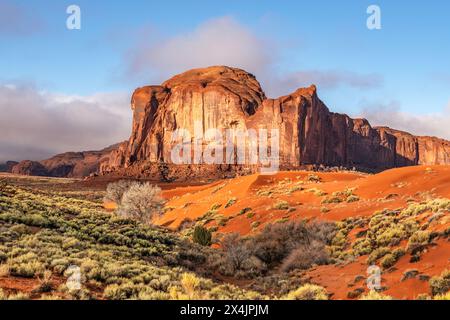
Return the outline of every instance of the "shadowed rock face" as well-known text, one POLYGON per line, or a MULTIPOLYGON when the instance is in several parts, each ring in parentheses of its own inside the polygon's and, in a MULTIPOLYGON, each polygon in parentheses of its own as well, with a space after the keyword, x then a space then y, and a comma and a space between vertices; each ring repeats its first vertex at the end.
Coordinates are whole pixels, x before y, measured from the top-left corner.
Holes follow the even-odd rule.
POLYGON ((207 68, 191 70, 170 79, 159 86, 148 86, 137 89, 132 96, 131 107, 133 111, 133 127, 130 139, 112 152, 108 159, 100 164, 101 173, 114 172, 124 174, 162 177, 163 173, 178 179, 193 176, 211 177, 212 173, 239 172, 254 172, 257 168, 249 165, 233 166, 225 165, 217 166, 197 165, 175 166, 170 164, 171 138, 172 132, 179 128, 185 129, 193 133, 196 128, 204 132, 211 128, 225 129, 230 128, 241 129, 276 128, 280 130, 280 163, 282 169, 293 169, 306 165, 342 166, 378 170, 395 167, 422 164, 450 164, 450 142, 432 137, 417 137, 405 132, 383 127, 371 127, 366 119, 353 119, 345 115, 330 112, 317 95, 316 87, 302 88, 289 95, 274 99, 267 99, 257 80, 254 76, 240 69, 219 66, 207 68))
POLYGON ((0 164, 0 172, 6 172, 11 173, 13 167, 19 163, 15 161, 7 161, 7 162, 0 164))

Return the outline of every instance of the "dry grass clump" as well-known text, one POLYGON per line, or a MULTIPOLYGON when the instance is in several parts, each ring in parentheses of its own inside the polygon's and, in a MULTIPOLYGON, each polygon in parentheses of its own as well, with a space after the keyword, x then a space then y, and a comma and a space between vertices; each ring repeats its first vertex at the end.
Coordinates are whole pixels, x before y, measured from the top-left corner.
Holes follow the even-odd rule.
POLYGON ((287 294, 284 298, 284 299, 289 300, 328 300, 328 295, 325 289, 324 288, 317 285, 311 284, 307 284, 287 294))

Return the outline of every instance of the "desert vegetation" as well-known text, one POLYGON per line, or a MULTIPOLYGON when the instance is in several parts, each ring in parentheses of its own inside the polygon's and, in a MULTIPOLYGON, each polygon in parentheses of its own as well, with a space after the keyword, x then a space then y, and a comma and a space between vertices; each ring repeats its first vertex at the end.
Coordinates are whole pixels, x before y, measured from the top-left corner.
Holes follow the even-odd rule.
MULTIPOLYGON (((230 234, 222 242, 222 248, 218 250, 209 248, 211 241, 211 231, 198 225, 194 229, 192 239, 182 237, 147 223, 149 217, 141 214, 122 214, 123 210, 128 211, 126 195, 138 196, 157 203, 156 209, 161 210, 160 191, 152 185, 121 182, 113 188, 109 187, 106 194, 116 201, 121 198, 117 212, 107 212, 103 210, 101 200, 91 201, 73 198, 71 193, 54 196, 49 192, 36 192, 36 190, 3 183, 0 190, 0 279, 28 279, 34 290, 21 292, 21 288, 4 288, 0 293, 0 299, 262 299, 266 297, 266 292, 237 287, 233 284, 214 281, 210 276, 213 270, 227 275, 230 268, 245 272, 246 277, 264 276, 264 264, 257 256, 256 244, 266 240, 260 239, 251 241, 252 248, 239 237, 230 234), (81 275, 81 288, 71 288, 67 281, 73 268, 78 268, 81 275)), ((285 291, 295 289, 288 286, 285 291)), ((152 203, 151 211, 156 210, 152 203)))
MULTIPOLYGON (((178 193, 170 198, 170 193, 150 183, 129 180, 117 181, 102 189, 74 188, 64 180, 54 180, 45 178, 5 179, 0 185, 0 299, 260 299, 319 300, 339 298, 381 300, 403 298, 405 293, 397 288, 420 284, 420 290, 411 299, 448 299, 448 263, 435 257, 448 257, 450 200, 434 191, 401 195, 412 183, 399 188, 395 182, 387 186, 400 191, 387 202, 377 200, 388 197, 380 194, 368 200, 367 190, 360 186, 330 188, 335 182, 323 174, 297 173, 277 179, 272 177, 252 185, 250 193, 234 188, 234 180, 199 188, 200 197, 194 192, 178 193), (383 284, 379 290, 368 290, 366 283, 368 266, 379 266, 383 284), (69 281, 79 272, 81 288, 73 288, 69 281), (115 210, 104 210, 104 204, 110 201, 118 205, 115 210), (169 225, 179 217, 182 221, 173 228, 169 225), (433 265, 432 273, 423 266, 433 265), (347 281, 337 277, 345 273, 347 281), (379 208, 370 212, 370 205, 379 208)), ((393 195, 393 190, 387 190, 386 195, 393 195)))

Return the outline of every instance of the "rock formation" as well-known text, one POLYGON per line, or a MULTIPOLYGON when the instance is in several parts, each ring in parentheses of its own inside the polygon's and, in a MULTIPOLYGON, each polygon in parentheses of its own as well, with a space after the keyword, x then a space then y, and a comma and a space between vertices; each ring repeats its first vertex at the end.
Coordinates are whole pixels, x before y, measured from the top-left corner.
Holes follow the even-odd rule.
MULTIPOLYGON (((171 153, 173 146, 172 135, 175 130, 184 129, 192 134, 197 131, 204 135, 210 129, 279 129, 279 153, 280 169, 286 170, 306 168, 317 166, 357 168, 361 170, 378 171, 389 168, 422 164, 450 164, 450 142, 433 137, 420 137, 404 132, 385 127, 372 127, 366 119, 353 119, 343 114, 332 113, 318 97, 316 87, 301 88, 291 94, 274 99, 268 99, 254 76, 242 70, 223 66, 217 66, 191 70, 176 76, 157 86, 147 86, 136 89, 132 96, 133 123, 131 136, 129 140, 100 151, 64 153, 39 162, 23 161, 12 168, 13 173, 67 177, 81 177, 96 173, 170 180, 187 180, 195 178, 220 178, 255 172, 259 166, 247 162, 226 164, 172 164, 171 153)), ((188 142, 193 150, 197 142, 191 138, 188 142)))
POLYGON ((100 163, 100 172, 105 173, 115 172, 121 175, 148 176, 175 179, 188 179, 193 176, 213 177, 242 172, 254 172, 257 168, 246 163, 242 165, 175 165, 171 164, 172 133, 179 128, 194 132, 196 125, 204 133, 211 128, 225 129, 230 128, 240 129, 275 128, 280 129, 280 164, 282 169, 295 169, 307 165, 342 166, 377 171, 388 168, 421 164, 450 164, 450 142, 432 137, 417 137, 408 133, 384 127, 372 127, 366 119, 353 119, 343 114, 332 113, 318 97, 316 87, 302 88, 291 94, 275 99, 268 99, 254 76, 240 69, 220 66, 191 70, 170 79, 159 86, 148 86, 136 89, 132 97, 133 122, 131 138, 112 152, 108 160, 100 163))
POLYGON ((100 163, 109 161, 109 154, 118 147, 119 143, 99 151, 69 152, 56 155, 48 159, 40 161, 35 161, 25 160, 13 166, 11 170, 12 173, 17 174, 40 176, 63 177, 84 177, 98 172, 100 163))
POLYGON ((15 161, 7 161, 7 162, 0 164, 0 172, 6 172, 11 173, 13 167, 19 163, 15 161))

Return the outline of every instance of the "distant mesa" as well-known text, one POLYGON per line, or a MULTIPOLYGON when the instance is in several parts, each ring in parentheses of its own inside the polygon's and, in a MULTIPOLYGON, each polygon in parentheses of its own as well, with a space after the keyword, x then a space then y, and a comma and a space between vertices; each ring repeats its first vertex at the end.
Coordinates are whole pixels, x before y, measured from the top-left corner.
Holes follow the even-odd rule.
POLYGON ((15 161, 8 161, 5 163, 1 163, 0 166, 0 172, 12 172, 12 168, 19 163, 15 161))
POLYGON ((280 168, 284 170, 298 169, 306 166, 353 167, 363 170, 381 171, 389 168, 416 165, 450 164, 450 141, 431 137, 422 137, 385 127, 372 127, 366 119, 353 119, 346 115, 331 112, 318 96, 316 87, 301 88, 288 95, 273 99, 267 98, 259 83, 253 75, 243 70, 224 66, 216 66, 208 68, 194 69, 175 76, 160 85, 142 87, 135 90, 130 101, 133 114, 132 132, 129 140, 100 151, 62 154, 40 162, 41 166, 35 163, 23 162, 14 166, 11 171, 18 173, 78 177, 94 173, 144 177, 166 180, 186 180, 196 178, 220 178, 254 172, 259 169, 249 163, 226 165, 171 165, 171 133, 179 127, 193 132, 195 122, 200 121, 203 132, 211 128, 226 129, 231 127, 241 129, 264 128, 269 129, 276 128, 280 130, 280 168))
POLYGON ((62 177, 85 177, 97 173, 99 170, 100 163, 103 161, 107 161, 111 151, 117 149, 119 143, 98 151, 70 152, 56 155, 48 159, 40 161, 34 161, 26 160, 19 163, 15 162, 6 162, 14 165, 8 167, 4 164, 4 170, 0 170, 1 171, 17 174, 39 176, 62 177))

